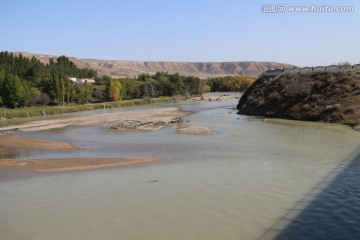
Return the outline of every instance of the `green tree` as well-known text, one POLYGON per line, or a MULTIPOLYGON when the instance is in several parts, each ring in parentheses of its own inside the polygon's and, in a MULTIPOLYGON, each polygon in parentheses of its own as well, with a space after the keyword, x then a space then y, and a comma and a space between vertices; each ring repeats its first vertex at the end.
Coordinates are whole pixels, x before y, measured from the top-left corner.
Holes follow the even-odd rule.
POLYGON ((3 105, 3 100, 2 102, 3 94, 3 89, 2 91, 3 86, 3 82, 5 78, 6 73, 4 67, 3 69, 0 65, 0 91, 1 89, 0 94, 0 105, 3 105))
POLYGON ((140 98, 141 96, 141 90, 142 82, 135 80, 137 79, 126 78, 120 80, 122 86, 121 91, 121 95, 122 99, 127 99, 140 98))
POLYGON ((21 107, 26 105, 29 99, 29 91, 27 85, 21 81, 21 79, 17 76, 12 74, 8 74, 5 78, 3 82, 2 91, 3 89, 3 103, 8 107, 12 108, 21 107))
POLYGON ((198 78, 193 76, 189 76, 184 79, 184 85, 183 83, 184 88, 183 93, 188 96, 191 95, 198 95, 201 91, 201 80, 198 78))
POLYGON ((90 84, 79 84, 75 85, 75 90, 76 91, 72 90, 72 98, 76 99, 77 103, 80 104, 85 104, 89 102, 92 94, 93 90, 90 84))
POLYGON ((30 104, 32 105, 36 105, 40 102, 42 93, 41 92, 40 90, 34 87, 30 87, 30 104))

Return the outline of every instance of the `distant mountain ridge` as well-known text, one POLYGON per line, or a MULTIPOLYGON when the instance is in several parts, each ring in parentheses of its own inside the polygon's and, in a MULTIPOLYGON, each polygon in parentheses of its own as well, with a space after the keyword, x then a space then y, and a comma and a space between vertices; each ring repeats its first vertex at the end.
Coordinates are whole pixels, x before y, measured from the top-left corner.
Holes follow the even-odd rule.
MULTIPOLYGON (((108 75, 116 78, 121 77, 132 77, 139 74, 144 73, 152 74, 161 71, 172 73, 178 73, 181 75, 189 76, 190 75, 205 78, 219 76, 227 76, 244 75, 256 77, 265 71, 273 69, 292 68, 297 66, 288 64, 271 62, 239 61, 241 62, 178 62, 156 61, 137 61, 115 60, 82 59, 74 57, 68 57, 80 68, 91 68, 98 71, 98 75, 108 75)), ((57 58, 58 56, 45 55, 41 54, 36 54, 25 52, 12 52, 17 55, 21 54, 25 57, 30 57, 34 56, 44 63, 48 63, 51 58, 57 58)))

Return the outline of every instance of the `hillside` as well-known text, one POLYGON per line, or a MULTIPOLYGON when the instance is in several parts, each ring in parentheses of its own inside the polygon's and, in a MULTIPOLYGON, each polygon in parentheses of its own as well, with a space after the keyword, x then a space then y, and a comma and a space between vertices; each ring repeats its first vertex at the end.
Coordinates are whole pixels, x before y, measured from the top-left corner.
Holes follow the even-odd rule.
POLYGON ((292 73, 282 74, 274 78, 264 77, 257 79, 251 87, 247 89, 239 101, 237 108, 240 114, 254 115, 301 120, 305 120, 331 122, 359 122, 360 118, 360 70, 341 70, 343 71, 329 72, 297 73, 292 73))
MULTIPOLYGON (((250 61, 238 62, 168 62, 146 61, 135 61, 113 60, 81 59, 73 57, 68 57, 80 68, 91 68, 98 71, 98 75, 108 75, 114 77, 131 77, 143 73, 155 73, 158 71, 162 71, 170 73, 178 73, 187 76, 191 75, 203 78, 218 76, 227 76, 240 75, 257 76, 267 70, 281 68, 290 68, 295 66, 288 64, 270 62, 254 62, 250 61)), ((30 58, 34 56, 44 63, 48 63, 50 58, 56 58, 59 56, 54 56, 21 52, 13 52, 17 55, 21 53, 22 55, 30 58)))

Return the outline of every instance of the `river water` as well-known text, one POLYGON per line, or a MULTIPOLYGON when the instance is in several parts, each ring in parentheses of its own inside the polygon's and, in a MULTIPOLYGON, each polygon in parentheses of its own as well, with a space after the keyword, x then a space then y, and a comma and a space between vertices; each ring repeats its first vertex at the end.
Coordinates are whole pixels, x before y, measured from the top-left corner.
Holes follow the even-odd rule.
POLYGON ((20 157, 36 158, 57 157, 164 157, 160 162, 130 167, 50 174, 36 174, 26 177, 0 181, 0 239, 47 240, 74 239, 78 240, 119 239, 205 239, 258 239, 266 237, 273 226, 316 186, 340 170, 358 153, 360 144, 360 133, 344 125, 277 120, 265 121, 261 118, 237 115, 229 107, 235 106, 237 101, 227 101, 174 105, 195 113, 185 118, 192 124, 208 127, 214 130, 215 134, 207 136, 176 134, 176 127, 145 133, 137 132, 119 133, 103 127, 70 127, 61 132, 51 133, 18 133, 24 136, 69 142, 86 149, 73 151, 52 151, 30 150, 17 152, 20 157))

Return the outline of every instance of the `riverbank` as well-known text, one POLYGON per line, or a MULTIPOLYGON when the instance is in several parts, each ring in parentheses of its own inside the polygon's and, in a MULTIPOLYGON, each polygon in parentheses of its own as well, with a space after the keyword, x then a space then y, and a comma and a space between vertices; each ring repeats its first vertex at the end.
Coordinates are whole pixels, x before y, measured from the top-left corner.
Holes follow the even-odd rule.
POLYGON ((117 102, 113 102, 93 103, 77 105, 51 106, 39 106, 10 109, 3 108, 0 112, 0 119, 3 120, 17 118, 22 118, 38 116, 43 116, 59 114, 79 112, 84 111, 88 111, 100 109, 119 108, 124 107, 128 107, 140 105, 147 105, 155 103, 161 103, 179 101, 185 100, 185 97, 166 97, 147 99, 139 99, 125 100, 117 102))
MULTIPOLYGON (((178 108, 152 108, 154 109, 123 111, 108 113, 88 114, 81 116, 63 116, 59 118, 44 118, 40 120, 28 121, 24 118, 26 122, 21 124, 5 125, 7 126, 0 127, 0 131, 19 130, 27 132, 44 131, 56 131, 68 126, 89 126, 100 125, 121 131, 148 131, 161 129, 169 126, 173 124, 177 124, 180 126, 182 122, 182 118, 190 114, 189 112, 183 112, 178 108)), ((237 99, 239 95, 235 94, 215 93, 210 93, 197 97, 184 99, 174 98, 178 104, 182 104, 192 102, 223 101, 237 99)), ((112 107, 120 107, 118 106, 127 102, 125 101, 120 101, 122 102, 110 103, 112 107)), ((178 132, 191 133, 191 131, 187 130, 178 132)), ((13 111, 22 111, 25 109, 15 109, 13 111)), ((162 98, 161 101, 165 101, 170 100, 162 98)), ((199 134, 198 130, 193 134, 199 134)), ((182 125, 184 128, 186 125, 182 125)))
POLYGON ((124 100, 116 102, 91 103, 87 104, 75 105, 53 106, 37 106, 20 108, 10 109, 4 108, 0 110, 0 121, 3 121, 7 119, 20 118, 26 118, 31 117, 52 115, 96 110, 101 109, 106 109, 127 107, 136 106, 147 105, 156 103, 179 102, 187 102, 210 101, 218 101, 234 99, 234 95, 220 94, 222 93, 217 94, 211 93, 209 94, 204 94, 201 96, 189 97, 181 96, 167 97, 163 97, 147 99, 138 99, 124 100))
POLYGON ((104 168, 117 167, 121 167, 142 164, 155 162, 161 160, 161 158, 49 158, 45 159, 1 159, 0 164, 0 170, 16 170, 31 171, 39 173, 49 173, 60 172, 77 171, 99 169, 104 168))

